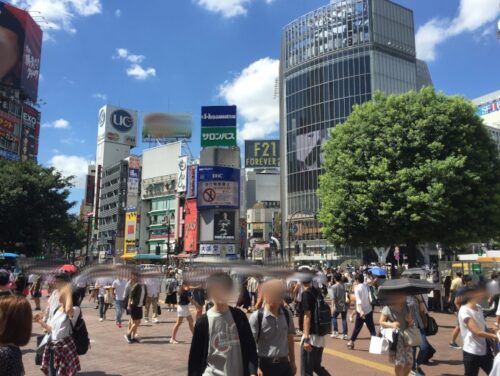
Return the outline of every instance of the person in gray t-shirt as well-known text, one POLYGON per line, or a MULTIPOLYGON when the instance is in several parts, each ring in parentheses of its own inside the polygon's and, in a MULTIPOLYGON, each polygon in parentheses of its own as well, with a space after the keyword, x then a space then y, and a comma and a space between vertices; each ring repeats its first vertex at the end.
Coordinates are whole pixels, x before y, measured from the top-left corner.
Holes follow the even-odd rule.
POLYGON ((339 313, 341 316, 343 329, 342 338, 347 341, 348 335, 347 317, 348 305, 346 299, 347 296, 345 286, 342 280, 342 277, 338 272, 334 277, 336 283, 335 284, 332 289, 332 320, 333 332, 331 336, 332 338, 339 337, 337 320, 339 313))
POLYGON ((209 345, 207 361, 207 367, 203 375, 204 376, 243 375, 243 364, 241 352, 240 341, 237 329, 231 313, 229 310, 222 312, 218 312, 213 306, 207 313, 209 324, 209 345))

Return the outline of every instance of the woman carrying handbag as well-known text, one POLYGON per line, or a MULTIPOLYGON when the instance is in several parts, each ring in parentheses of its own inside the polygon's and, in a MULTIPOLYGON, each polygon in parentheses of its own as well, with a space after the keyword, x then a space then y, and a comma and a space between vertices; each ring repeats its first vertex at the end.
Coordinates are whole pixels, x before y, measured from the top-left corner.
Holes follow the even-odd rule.
POLYGON ((398 330, 398 335, 394 337, 396 342, 395 346, 391 346, 389 353, 390 362, 394 364, 395 368, 395 376, 408 376, 411 372, 413 361, 413 346, 419 346, 420 342, 420 334, 418 330, 414 331, 415 327, 409 310, 406 303, 406 295, 401 293, 393 293, 385 300, 387 304, 382 310, 379 323, 382 328, 394 329, 398 330), (395 347, 395 351, 392 350, 395 347))

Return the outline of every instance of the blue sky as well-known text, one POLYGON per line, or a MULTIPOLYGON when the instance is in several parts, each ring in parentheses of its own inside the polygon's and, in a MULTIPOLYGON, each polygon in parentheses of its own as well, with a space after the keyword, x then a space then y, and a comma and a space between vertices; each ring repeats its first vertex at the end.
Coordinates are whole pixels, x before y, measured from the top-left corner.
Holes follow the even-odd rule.
MULTIPOLYGON (((238 105, 241 138, 272 137, 278 129, 278 104, 274 91, 278 62, 282 27, 300 15, 326 4, 327 0, 10 0, 15 4, 33 10, 35 15, 43 14, 42 26, 47 27, 42 56, 42 78, 38 95, 45 104, 41 106, 43 126, 40 137, 39 162, 46 165, 54 165, 65 173, 79 176, 71 199, 81 201, 83 180, 87 162, 95 158, 98 108, 108 103, 142 111, 192 112, 196 121, 191 149, 195 155, 199 152, 199 106, 229 102, 238 105)), ((500 16, 500 0, 396 0, 401 4, 414 10, 419 56, 428 61, 435 87, 448 94, 460 94, 472 98, 499 89, 498 66, 500 59, 500 44, 495 35, 496 21, 500 16)), ((139 155, 141 149, 137 148, 133 152, 139 155)))

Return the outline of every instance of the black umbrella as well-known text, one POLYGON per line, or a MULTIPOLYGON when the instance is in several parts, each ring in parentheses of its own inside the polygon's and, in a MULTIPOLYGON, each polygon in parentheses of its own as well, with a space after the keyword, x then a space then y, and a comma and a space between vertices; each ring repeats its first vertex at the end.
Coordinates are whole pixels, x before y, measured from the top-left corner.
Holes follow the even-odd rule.
POLYGON ((416 279, 408 278, 403 278, 399 279, 395 279, 389 280, 385 282, 380 286, 378 290, 380 295, 389 295, 392 293, 403 293, 407 295, 415 295, 426 294, 435 289, 435 285, 425 280, 416 279))

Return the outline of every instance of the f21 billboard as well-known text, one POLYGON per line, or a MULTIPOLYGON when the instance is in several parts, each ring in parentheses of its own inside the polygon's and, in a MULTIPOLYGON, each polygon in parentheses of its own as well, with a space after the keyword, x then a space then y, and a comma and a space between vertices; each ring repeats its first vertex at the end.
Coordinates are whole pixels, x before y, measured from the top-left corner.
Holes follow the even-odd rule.
POLYGON ((280 167, 280 140, 245 140, 245 168, 273 168, 280 167))
POLYGON ((0 83, 16 88, 21 90, 23 94, 33 102, 37 101, 38 88, 40 69, 40 63, 42 39, 42 30, 33 19, 28 12, 6 3, 0 2, 0 83))

